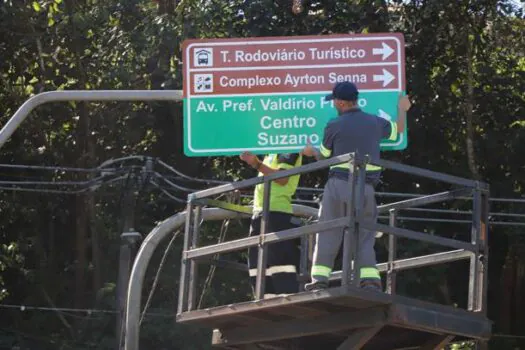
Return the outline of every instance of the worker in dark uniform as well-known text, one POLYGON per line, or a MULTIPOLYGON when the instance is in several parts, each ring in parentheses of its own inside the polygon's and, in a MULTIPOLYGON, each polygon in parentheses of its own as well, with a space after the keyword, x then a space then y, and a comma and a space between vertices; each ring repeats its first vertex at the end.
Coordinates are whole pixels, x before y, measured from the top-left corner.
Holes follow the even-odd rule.
MULTIPOLYGON (((297 240, 288 240, 268 245, 265 292, 264 298, 269 298, 284 294, 290 294, 299 292, 299 284, 297 278, 298 268, 300 257, 299 244, 297 240)), ((279 179, 272 182, 270 192, 269 215, 266 233, 275 232, 297 227, 292 214, 292 197, 295 193, 299 182, 299 175, 279 179)), ((259 172, 258 176, 270 175, 281 170, 288 170, 302 165, 302 155, 297 153, 287 154, 269 154, 261 162, 258 157, 248 152, 244 152, 240 158, 259 172)), ((263 206, 264 185, 260 184, 255 187, 253 210, 249 236, 259 235, 260 231, 263 206)), ((249 248, 249 257, 248 261, 250 281, 255 288, 257 269, 257 261, 258 251, 257 247, 249 248)))
MULTIPOLYGON (((363 156, 368 155, 371 161, 379 159, 380 153, 380 144, 382 139, 396 140, 398 134, 405 129, 406 112, 410 107, 410 102, 407 96, 401 97, 398 104, 398 120, 394 122, 361 111, 357 106, 358 90, 352 82, 342 82, 335 85, 332 93, 324 99, 332 100, 339 116, 329 121, 325 128, 323 141, 319 150, 310 145, 306 146, 303 151, 304 156, 313 156, 318 160, 349 153, 356 152, 363 156)), ((312 282, 305 286, 306 291, 327 288, 334 261, 339 251, 343 236, 343 228, 337 228, 317 233, 311 273, 312 282)), ((319 215, 319 222, 328 221, 345 216, 346 205, 351 195, 348 181, 349 177, 348 163, 330 167, 328 180, 324 189, 319 215)), ((360 232, 358 265, 360 269, 361 287, 382 290, 380 275, 376 265, 376 258, 374 249, 375 239, 375 232, 363 229, 360 232)), ((367 163, 364 197, 363 219, 375 222, 377 218, 377 210, 375 196, 375 187, 379 180, 381 168, 367 163)))

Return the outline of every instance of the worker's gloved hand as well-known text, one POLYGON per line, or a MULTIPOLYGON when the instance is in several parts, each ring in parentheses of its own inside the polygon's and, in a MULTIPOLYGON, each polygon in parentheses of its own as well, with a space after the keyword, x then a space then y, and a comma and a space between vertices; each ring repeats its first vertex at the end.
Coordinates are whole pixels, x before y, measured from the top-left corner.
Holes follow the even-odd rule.
POLYGON ((400 96, 398 106, 401 110, 405 112, 409 110, 411 106, 411 102, 408 96, 400 96))
POLYGON ((316 150, 311 144, 309 140, 308 140, 306 145, 301 152, 304 155, 308 157, 312 157, 315 156, 316 150))
POLYGON ((240 155, 240 159, 247 163, 248 164, 253 167, 257 167, 260 161, 259 161, 258 157, 250 152, 246 151, 240 155))

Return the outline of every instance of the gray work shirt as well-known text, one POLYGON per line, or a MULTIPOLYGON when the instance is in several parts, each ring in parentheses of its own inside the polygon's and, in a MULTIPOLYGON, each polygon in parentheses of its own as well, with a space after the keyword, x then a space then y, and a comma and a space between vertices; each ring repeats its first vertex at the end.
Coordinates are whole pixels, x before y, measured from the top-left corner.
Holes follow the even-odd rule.
MULTIPOLYGON (((362 156, 368 155, 371 161, 380 159, 380 144, 382 139, 396 140, 397 136, 397 125, 396 123, 362 111, 358 108, 349 111, 329 121, 324 130, 324 138, 320 150, 322 155, 326 158, 354 152, 358 152, 362 156)), ((381 172, 381 168, 367 163, 367 181, 374 183, 378 182, 381 172)), ((331 168, 331 171, 348 173, 348 164, 340 164, 331 168)))

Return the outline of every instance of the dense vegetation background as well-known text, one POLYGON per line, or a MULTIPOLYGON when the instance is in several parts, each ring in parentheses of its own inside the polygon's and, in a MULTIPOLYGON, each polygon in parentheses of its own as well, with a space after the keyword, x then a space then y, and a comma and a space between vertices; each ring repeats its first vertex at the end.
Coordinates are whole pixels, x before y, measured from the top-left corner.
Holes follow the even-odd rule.
MULTIPOLYGON (((387 153, 384 157, 425 168, 490 182, 492 197, 522 197, 525 184, 525 36, 525 15, 516 0, 346 0, 303 1, 303 11, 294 15, 291 0, 37 0, 0 0, 0 123, 4 125, 17 108, 33 94, 60 89, 182 89, 182 41, 187 38, 240 37, 397 31, 404 33, 406 42, 408 91, 414 101, 409 116, 409 148, 403 152, 387 153)), ((79 312, 84 309, 114 310, 120 232, 124 226, 122 201, 130 184, 118 183, 100 190, 76 195, 11 191, 4 188, 0 193, 0 315, 0 349, 110 349, 115 345, 115 314, 108 312, 79 312), (22 309, 8 305, 67 308, 72 310, 22 309)), ((234 158, 190 159, 183 156, 181 103, 55 103, 38 108, 0 151, 0 163, 92 168, 109 159, 135 154, 156 157, 191 176, 231 180, 255 175, 234 158)), ((492 226, 490 241, 489 317, 495 321, 495 333, 525 336, 525 313, 515 311, 525 308, 525 242, 522 227, 492 226)), ((205 349, 209 345, 209 332, 174 324, 181 240, 174 241, 141 332, 141 343, 151 349, 205 349)), ((402 293, 449 304, 464 304, 468 274, 465 265, 454 265, 403 274, 399 288, 402 293)), ((155 223, 183 209, 183 205, 148 186, 139 188, 134 227, 142 233, 150 232, 155 223)), ((218 272, 204 297, 207 304, 224 303, 248 293, 241 274, 218 272)), ((0 169, 2 180, 85 181, 95 175, 87 173, 23 171, 4 167, 0 169)), ((429 193, 443 189, 442 185, 387 172, 381 189, 396 192, 429 193)), ((409 223, 405 225, 458 237, 469 233, 466 225, 409 223)), ((525 349, 525 342, 518 337, 495 336, 490 344, 501 349, 525 349)), ((492 211, 521 213, 525 207, 517 204, 495 203, 492 211)), ((427 248, 405 242, 402 256, 424 252, 427 248)), ((322 185, 322 173, 303 178, 305 185, 322 185)), ((246 224, 232 223, 231 235, 245 235, 246 224)), ((222 228, 208 225, 208 239, 216 240, 222 228)), ((148 290, 156 271, 153 264, 147 277, 148 290)), ((163 253, 161 249, 153 263, 157 265, 163 253)))

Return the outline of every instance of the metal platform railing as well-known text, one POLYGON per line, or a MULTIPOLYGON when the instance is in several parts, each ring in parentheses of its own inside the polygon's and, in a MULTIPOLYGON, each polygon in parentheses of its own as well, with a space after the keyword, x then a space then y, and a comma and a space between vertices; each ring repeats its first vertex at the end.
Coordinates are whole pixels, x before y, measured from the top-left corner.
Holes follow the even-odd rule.
POLYGON ((486 314, 486 300, 488 253, 488 212, 489 186, 485 183, 384 160, 370 161, 365 157, 350 153, 287 170, 268 175, 219 186, 188 195, 187 211, 182 259, 178 307, 178 314, 195 310, 198 269, 198 263, 208 261, 216 254, 232 252, 256 246, 258 250, 257 274, 255 293, 258 300, 263 298, 265 286, 265 270, 268 245, 281 241, 299 238, 333 228, 344 228, 342 271, 334 271, 330 279, 340 279, 342 286, 359 286, 359 265, 352 263, 358 261, 358 247, 360 227, 389 235, 387 263, 378 264, 379 271, 386 272, 386 293, 395 293, 396 273, 401 270, 466 259, 470 259, 468 310, 486 314), (332 220, 277 232, 267 232, 269 208, 269 198, 272 181, 289 176, 308 173, 347 162, 350 170, 349 183, 351 190, 351 196, 348 200, 347 216, 332 220), (202 206, 213 206, 244 213, 250 213, 246 207, 212 199, 215 196, 253 186, 264 183, 264 196, 260 235, 235 240, 208 246, 199 247, 199 225, 202 206), (362 217, 362 201, 364 194, 366 167, 367 163, 388 169, 447 183, 457 188, 447 191, 378 206, 379 213, 389 213, 389 225, 366 221, 362 217), (397 211, 472 195, 472 223, 469 242, 438 236, 396 227, 397 211), (450 251, 395 261, 397 236, 412 239, 455 249, 450 251))

